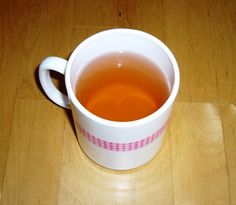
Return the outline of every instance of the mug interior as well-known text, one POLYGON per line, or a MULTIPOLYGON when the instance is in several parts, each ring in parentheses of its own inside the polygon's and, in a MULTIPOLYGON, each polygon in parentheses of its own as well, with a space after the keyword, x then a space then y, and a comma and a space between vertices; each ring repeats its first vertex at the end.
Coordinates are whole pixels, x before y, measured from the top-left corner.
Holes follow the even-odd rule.
POLYGON ((170 95, 166 102, 159 110, 171 103, 172 104, 177 94, 178 89, 179 85, 179 75, 178 66, 173 55, 169 49, 159 40, 153 36, 144 32, 130 29, 114 29, 101 32, 90 37, 83 42, 75 49, 70 58, 68 62, 65 76, 66 80, 66 84, 68 95, 71 100, 73 104, 81 108, 85 112, 90 112, 82 106, 79 102, 75 96, 75 91, 77 80, 85 67, 90 62, 94 59, 105 54, 117 52, 125 52, 137 54, 143 56, 147 58, 151 61, 160 69, 161 69, 166 78, 170 91, 170 95))

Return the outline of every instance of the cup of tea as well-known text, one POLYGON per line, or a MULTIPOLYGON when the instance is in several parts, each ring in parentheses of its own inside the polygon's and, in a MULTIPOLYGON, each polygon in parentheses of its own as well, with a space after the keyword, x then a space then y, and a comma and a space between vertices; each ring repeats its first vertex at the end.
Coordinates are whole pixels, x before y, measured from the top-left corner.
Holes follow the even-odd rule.
POLYGON ((48 97, 57 104, 63 107, 71 109, 79 143, 82 149, 88 157, 97 163, 107 168, 118 170, 123 170, 135 168, 144 164, 154 157, 158 152, 161 146, 164 136, 164 134, 179 87, 180 81, 179 69, 175 58, 171 51, 159 40, 155 37, 145 32, 131 29, 111 29, 96 34, 88 38, 78 45, 72 53, 68 60, 57 57, 48 57, 42 61, 39 67, 39 79, 42 87, 48 97), (58 72, 64 75, 67 95, 62 94, 54 85, 50 76, 50 70, 58 72))

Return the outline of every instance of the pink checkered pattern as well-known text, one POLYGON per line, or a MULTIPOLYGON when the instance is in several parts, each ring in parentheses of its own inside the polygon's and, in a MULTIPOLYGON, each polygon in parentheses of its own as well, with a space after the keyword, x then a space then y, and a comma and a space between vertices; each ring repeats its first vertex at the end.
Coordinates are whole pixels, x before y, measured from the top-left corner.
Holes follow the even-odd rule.
POLYGON ((148 145, 158 138, 163 132, 165 129, 167 123, 165 123, 161 128, 151 135, 141 140, 136 141, 127 143, 115 143, 99 139, 99 138, 92 135, 84 129, 78 124, 77 123, 78 128, 83 136, 89 141, 95 145, 102 148, 107 150, 120 152, 131 151, 136 150, 148 145))

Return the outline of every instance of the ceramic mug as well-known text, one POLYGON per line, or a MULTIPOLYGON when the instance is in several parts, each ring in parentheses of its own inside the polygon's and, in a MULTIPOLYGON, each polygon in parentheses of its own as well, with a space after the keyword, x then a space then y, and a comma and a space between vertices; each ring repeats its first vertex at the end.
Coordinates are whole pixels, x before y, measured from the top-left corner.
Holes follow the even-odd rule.
POLYGON ((144 164, 154 157, 159 150, 163 140, 164 134, 174 101, 178 92, 180 82, 179 69, 174 56, 170 50, 159 40, 155 37, 145 32, 131 29, 112 29, 95 34, 88 38, 78 45, 71 55, 68 60, 56 57, 49 57, 43 60, 39 68, 39 77, 42 88, 50 99, 59 105, 66 108, 71 108, 78 138, 81 147, 88 157, 97 163, 108 168, 118 170, 124 170, 138 167, 144 164), (75 95, 75 88, 78 77, 87 64, 97 57, 104 54, 117 52, 118 51, 127 51, 141 55, 149 59, 159 67, 166 76, 170 90, 170 94, 167 100, 157 111, 144 118, 132 121, 124 122, 119 122, 107 120, 97 116, 88 111, 78 100, 75 95), (57 71, 65 76, 65 83, 68 97, 62 93, 53 85, 49 72, 50 70, 57 71))

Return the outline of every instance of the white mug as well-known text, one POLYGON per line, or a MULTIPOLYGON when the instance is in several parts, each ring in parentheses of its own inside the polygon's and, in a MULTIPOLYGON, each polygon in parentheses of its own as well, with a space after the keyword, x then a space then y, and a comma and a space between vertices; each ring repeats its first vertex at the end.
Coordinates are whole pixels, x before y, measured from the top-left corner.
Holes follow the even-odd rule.
POLYGON ((42 88, 50 99, 59 105, 66 108, 71 108, 79 142, 83 150, 89 158, 101 165, 108 168, 118 170, 123 170, 135 168, 144 164, 154 157, 159 150, 163 140, 165 130, 171 111, 173 104, 178 92, 180 82, 179 69, 174 56, 170 50, 159 40, 151 35, 141 31, 129 29, 112 29, 95 34, 88 38, 78 45, 71 55, 68 61, 57 57, 48 57, 40 64, 39 71, 39 77, 42 88), (107 120, 97 116, 86 109, 78 100, 75 95, 75 87, 78 77, 87 64, 97 57, 104 54, 117 52, 118 51, 127 51, 141 55, 149 59, 159 67, 166 76, 170 90, 170 94, 167 100, 158 110, 146 117, 137 120, 125 122, 119 122, 107 120), (65 83, 68 96, 64 95, 55 87, 51 80, 49 70, 53 70, 65 75, 65 83))

